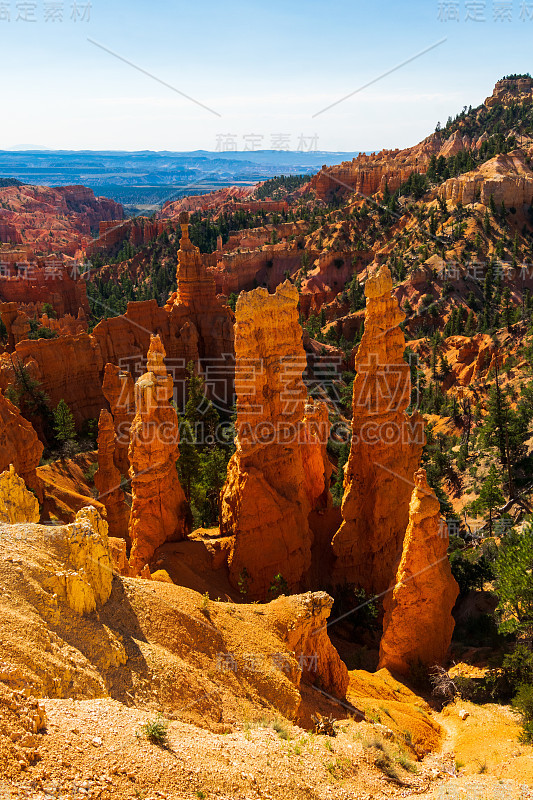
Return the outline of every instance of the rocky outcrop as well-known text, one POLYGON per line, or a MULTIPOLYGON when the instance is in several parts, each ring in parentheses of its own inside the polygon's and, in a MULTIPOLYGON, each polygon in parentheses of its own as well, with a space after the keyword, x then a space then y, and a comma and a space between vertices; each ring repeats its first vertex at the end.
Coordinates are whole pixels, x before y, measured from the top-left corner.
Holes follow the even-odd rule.
POLYGON ((163 359, 165 352, 159 336, 152 336, 148 355, 147 372, 136 381, 135 390, 136 414, 131 427, 131 439, 129 451, 132 504, 129 531, 132 546, 129 564, 134 573, 139 574, 152 557, 156 549, 166 541, 176 541, 185 537, 190 530, 190 511, 177 475, 176 462, 179 456, 179 438, 177 413, 171 403, 173 392, 172 378, 167 374, 163 359))
MULTIPOLYGON (((40 309, 46 303, 50 303, 59 318, 69 314, 76 317, 81 307, 86 315, 90 314, 85 281, 79 277, 79 268, 75 263, 67 264, 52 258, 52 264, 48 264, 48 259, 37 257, 36 261, 25 264, 23 273, 22 266, 18 272, 16 265, 5 266, 0 277, 0 300, 17 303, 20 305, 33 304, 40 309)), ((10 255, 0 250, 0 262, 10 255)), ((24 255, 18 253, 18 258, 26 259, 24 255)))
POLYGON ((126 503, 121 485, 121 474, 115 465, 115 433, 113 419, 110 413, 104 409, 100 415, 98 429, 98 469, 94 476, 94 483, 99 493, 98 499, 104 504, 106 511, 106 516, 110 536, 128 540, 129 508, 126 503))
POLYGON ((342 511, 343 523, 331 542, 336 558, 334 582, 354 584, 369 593, 381 593, 392 585, 408 519, 409 498, 412 490, 412 475, 418 468, 425 439, 423 419, 416 413, 410 417, 405 413, 411 398, 410 367, 404 360, 405 338, 398 324, 405 318, 392 294, 392 279, 388 267, 383 267, 367 280, 365 286, 366 299, 365 328, 355 361, 356 376, 353 387, 352 441, 349 459, 345 471, 342 511))
POLYGON ((246 200, 254 191, 256 187, 238 187, 233 186, 220 189, 201 195, 191 195, 172 202, 165 203, 160 213, 164 219, 177 220, 183 212, 195 213, 199 211, 203 212, 212 209, 218 212, 225 210, 233 210, 236 201, 246 200))
POLYGON ((401 674, 408 674, 412 666, 421 663, 429 667, 443 662, 450 644, 454 627, 452 610, 460 590, 452 575, 448 555, 448 539, 447 526, 441 521, 439 501, 427 483, 425 470, 419 469, 414 476, 415 485, 409 507, 409 520, 394 589, 384 597, 384 630, 380 648, 379 667, 401 674))
POLYGON ((237 422, 236 451, 228 464, 228 478, 222 493, 221 512, 221 532, 234 537, 229 559, 230 579, 234 585, 244 587, 248 598, 265 599, 275 576, 281 573, 291 592, 301 589, 311 562, 312 534, 307 520, 311 510, 321 503, 327 505, 329 496, 329 468, 324 460, 329 426, 326 412, 312 404, 307 407, 309 418, 305 419, 307 393, 302 378, 306 362, 298 316, 298 290, 288 281, 278 287, 274 296, 261 288, 240 296, 236 308, 236 372, 237 422))
POLYGON ((31 424, 23 418, 18 409, 0 391, 0 470, 4 471, 13 465, 15 472, 32 488, 40 495, 40 483, 37 478, 36 469, 39 464, 44 448, 31 424))
POLYGON ((503 79, 497 82, 491 96, 485 100, 485 105, 489 108, 498 104, 507 106, 512 103, 533 101, 533 78, 525 76, 524 77, 513 79, 503 79))
POLYGON ((32 185, 18 186, 0 188, 0 224, 7 235, 2 238, 5 241, 30 243, 34 250, 49 253, 68 253, 72 255, 79 246, 82 235, 90 235, 92 229, 97 228, 100 221, 124 218, 123 206, 108 198, 96 198, 92 189, 82 186, 53 187, 32 185), (16 238, 12 237, 16 230, 16 238))
POLYGON ((13 465, 10 465, 9 469, 0 474, 0 523, 13 524, 29 522, 34 523, 39 522, 40 516, 39 504, 35 496, 27 490, 25 483, 15 472, 13 465))
POLYGON ((501 154, 483 164, 477 169, 446 181, 438 189, 439 196, 453 203, 471 204, 477 201, 488 207, 492 195, 496 205, 500 206, 503 201, 506 208, 528 206, 533 203, 533 172, 530 168, 525 156, 520 150, 507 154, 501 154))
POLYGON ((333 604, 333 598, 324 592, 307 592, 306 594, 275 600, 269 607, 269 613, 275 613, 279 621, 286 619, 285 640, 289 649, 293 652, 302 670, 302 682, 312 684, 317 683, 322 689, 344 699, 348 687, 349 677, 347 668, 332 644, 328 634, 327 624, 333 604), (286 616, 281 612, 287 608, 286 616))
POLYGON ((65 601, 72 610, 81 615, 91 613, 100 605, 105 604, 110 597, 112 584, 112 565, 109 548, 107 523, 102 519, 94 507, 89 506, 82 509, 77 513, 75 522, 61 528, 55 529, 51 542, 66 568, 44 578, 43 584, 48 591, 52 591, 61 599, 65 601))

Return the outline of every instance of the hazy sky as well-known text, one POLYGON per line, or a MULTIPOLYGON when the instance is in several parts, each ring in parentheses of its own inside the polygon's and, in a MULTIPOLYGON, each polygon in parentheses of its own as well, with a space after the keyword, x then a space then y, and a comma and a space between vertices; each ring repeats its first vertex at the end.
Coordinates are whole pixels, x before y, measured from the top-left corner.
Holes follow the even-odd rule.
POLYGON ((67 149, 183 150, 229 148, 229 133, 239 149, 278 146, 288 149, 367 150, 413 145, 465 105, 478 105, 492 90, 494 82, 506 73, 532 71, 533 0, 394 1, 300 0, 168 2, 164 0, 93 0, 88 9, 86 2, 0 1, 0 37, 4 76, 2 91, 3 114, 0 149, 27 144, 67 149), (317 112, 446 38, 444 42, 315 118, 317 112), (89 42, 89 38, 218 113, 219 117, 89 42))

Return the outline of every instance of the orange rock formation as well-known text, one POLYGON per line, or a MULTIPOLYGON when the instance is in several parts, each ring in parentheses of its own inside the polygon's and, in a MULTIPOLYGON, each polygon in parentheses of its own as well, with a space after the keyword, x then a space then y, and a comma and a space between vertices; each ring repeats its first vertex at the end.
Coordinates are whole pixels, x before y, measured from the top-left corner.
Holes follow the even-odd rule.
POLYGON ((410 403, 411 386, 409 365, 403 360, 405 340, 399 324, 405 318, 392 294, 392 280, 389 268, 383 267, 367 280, 364 288, 367 299, 364 334, 356 356, 353 396, 352 440, 344 481, 345 491, 342 506, 343 523, 333 539, 333 549, 337 558, 334 578, 337 583, 352 583, 371 593, 380 593, 392 585, 408 519, 409 498, 412 490, 412 475, 419 466, 425 438, 422 417, 416 413, 410 417, 405 412, 410 403))
POLYGON ((123 491, 121 487, 121 474, 115 465, 114 459, 115 453, 115 434, 113 418, 105 408, 100 414, 98 430, 98 469, 94 477, 94 483, 99 492, 99 499, 104 505, 106 509, 106 515, 110 536, 128 540, 129 509, 125 501, 123 491))
POLYGON ((40 497, 41 494, 40 483, 37 478, 36 469, 39 464, 44 448, 31 424, 23 418, 18 409, 0 392, 0 472, 6 471, 12 463, 17 474, 25 481, 27 485, 35 490, 40 497))
MULTIPOLYGON (((231 309, 217 299, 215 281, 207 271, 202 255, 190 241, 188 233, 188 215, 181 218, 182 238, 178 258, 177 281, 179 290, 172 294, 164 308, 158 307, 156 300, 128 303, 126 315, 99 322, 93 333, 105 364, 111 363, 130 370, 137 369, 147 355, 152 331, 160 336, 175 383, 184 388, 187 376, 186 365, 191 361, 196 364, 199 372, 216 369, 220 377, 208 380, 209 392, 229 409, 233 404, 233 317, 231 309)), ((183 396, 177 396, 178 407, 183 406, 183 396)))
MULTIPOLYGON (((327 623, 333 604, 333 599, 325 592, 308 592, 303 595, 290 598, 291 606, 296 605, 295 613, 287 626, 286 640, 288 646, 295 654, 301 666, 303 682, 314 684, 319 676, 321 688, 341 698, 345 697, 349 681, 348 670, 331 642, 328 634, 327 623)), ((283 608, 283 599, 272 604, 275 609, 283 608)))
POLYGON ((446 526, 441 524, 439 501, 427 483, 425 470, 421 469, 414 474, 415 485, 409 507, 409 520, 394 589, 384 597, 384 631, 380 647, 379 669, 385 667, 392 672, 408 674, 411 666, 420 662, 430 667, 443 662, 450 644, 454 627, 452 610, 460 590, 452 575, 448 555, 448 536, 446 526))
POLYGON ((136 381, 135 392, 136 414, 131 427, 131 441, 129 450, 131 486, 133 499, 129 527, 129 533, 132 544, 129 564, 134 574, 139 574, 148 563, 157 548, 166 541, 174 541, 184 538, 190 530, 190 512, 177 474, 176 463, 179 456, 178 444, 179 440, 177 412, 170 403, 173 393, 173 379, 168 375, 163 361, 165 352, 159 336, 155 335, 151 340, 148 356, 147 372, 136 381))
POLYGON ((312 509, 329 501, 329 469, 325 462, 325 446, 329 430, 327 414, 320 406, 306 405, 306 390, 302 377, 306 362, 298 316, 298 290, 288 281, 278 287, 274 296, 261 287, 238 298, 236 314, 236 369, 237 425, 236 450, 228 466, 228 478, 222 493, 221 514, 221 532, 234 537, 229 559, 230 579, 234 585, 245 585, 248 598, 264 599, 275 576, 281 573, 291 592, 302 588, 311 560, 312 533, 309 527, 308 516, 312 509))
POLYGON ((479 195, 479 202, 488 207, 491 195, 498 206, 503 202, 507 208, 531 205, 533 198, 533 173, 524 155, 520 150, 507 154, 501 154, 483 164, 477 169, 448 180, 439 187, 438 192, 439 196, 454 203, 460 202, 464 205, 476 202, 479 195))

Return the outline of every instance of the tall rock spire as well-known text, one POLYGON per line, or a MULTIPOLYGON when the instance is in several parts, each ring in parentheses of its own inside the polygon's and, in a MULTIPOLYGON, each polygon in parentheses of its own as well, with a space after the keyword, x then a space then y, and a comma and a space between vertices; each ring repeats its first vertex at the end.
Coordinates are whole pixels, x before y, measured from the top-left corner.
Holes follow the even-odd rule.
POLYGON ((221 531, 235 537, 229 559, 230 577, 233 585, 245 586, 249 599, 265 599, 274 578, 281 574, 291 592, 302 588, 311 563, 312 534, 308 519, 311 509, 327 505, 329 497, 329 473, 325 449, 329 428, 326 409, 307 403, 307 393, 302 377, 306 364, 298 315, 298 290, 287 281, 272 296, 263 288, 240 294, 236 309, 236 368, 237 424, 236 451, 228 464, 228 477, 222 493, 221 512, 221 531))
POLYGON ((180 248, 178 252, 177 283, 177 302, 185 305, 193 311, 204 313, 211 306, 218 306, 215 279, 207 270, 198 247, 193 245, 189 236, 189 216, 187 212, 182 212, 179 217, 181 232, 180 248))
POLYGON ((448 547, 447 526, 441 522, 439 501, 427 483, 425 470, 421 469, 414 474, 415 485, 409 508, 409 520, 401 558, 396 577, 394 589, 384 596, 384 630, 380 647, 379 668, 384 667, 399 674, 409 674, 411 665, 420 663, 430 667, 443 662, 450 644, 454 627, 452 610, 460 590, 452 574, 447 553, 448 547))
POLYGON ((356 356, 353 395, 352 439, 350 453, 345 472, 342 511, 343 523, 331 542, 337 558, 334 573, 334 582, 354 584, 369 593, 381 593, 392 585, 408 521, 409 498, 413 487, 412 475, 418 469, 425 439, 423 419, 417 412, 410 417, 405 413, 411 401, 410 366, 404 361, 405 337, 399 326, 404 317, 391 293, 392 279, 388 268, 384 266, 366 281, 365 292, 367 298, 364 333, 356 356))
POLYGON ((135 574, 139 574, 152 557, 156 549, 166 541, 174 541, 184 538, 190 530, 190 511, 177 475, 176 462, 179 456, 179 440, 177 412, 170 402, 173 394, 173 382, 164 365, 165 352, 159 336, 152 335, 148 356, 148 371, 138 379, 135 385, 135 398, 136 412, 131 428, 131 440, 129 450, 132 503, 129 530, 132 546, 130 557, 130 567, 135 574))

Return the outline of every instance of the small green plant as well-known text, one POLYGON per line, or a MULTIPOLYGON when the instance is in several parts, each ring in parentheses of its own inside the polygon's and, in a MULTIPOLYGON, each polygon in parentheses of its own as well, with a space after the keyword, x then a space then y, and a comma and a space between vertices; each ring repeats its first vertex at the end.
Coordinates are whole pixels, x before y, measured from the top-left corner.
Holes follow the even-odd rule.
POLYGON ((483 774, 487 773, 488 769, 488 767, 486 759, 482 761, 478 759, 476 760, 479 766, 477 770, 478 774, 483 774))
POLYGON ((209 603, 210 600, 208 591, 202 596, 202 602, 200 608, 201 613, 208 617, 210 616, 210 612, 209 603))
POLYGON ((327 750, 328 750, 331 752, 333 752, 333 747, 330 739, 326 739, 324 743, 327 750))
POLYGON ((400 750, 400 751, 396 757, 396 760, 401 767, 406 771, 414 774, 418 773, 418 767, 415 762, 412 761, 404 751, 400 750))
POLYGON ((90 466, 83 474, 84 478, 87 483, 91 483, 94 481, 94 477, 98 469, 98 462, 90 466))
POLYGON ((206 796, 205 792, 201 791, 202 790, 197 790, 196 792, 196 796, 198 799, 199 800, 205 800, 206 796))
POLYGON ((141 726, 141 731, 150 742, 164 747, 167 743, 168 731, 169 722, 159 714, 156 717, 141 726))
POLYGON ((288 584, 282 575, 279 572, 273 579, 270 585, 269 590, 269 597, 274 599, 280 596, 289 594, 288 584))
POLYGON ((240 573, 237 581, 238 587, 240 593, 243 598, 248 594, 249 588, 249 574, 245 566, 240 573))

